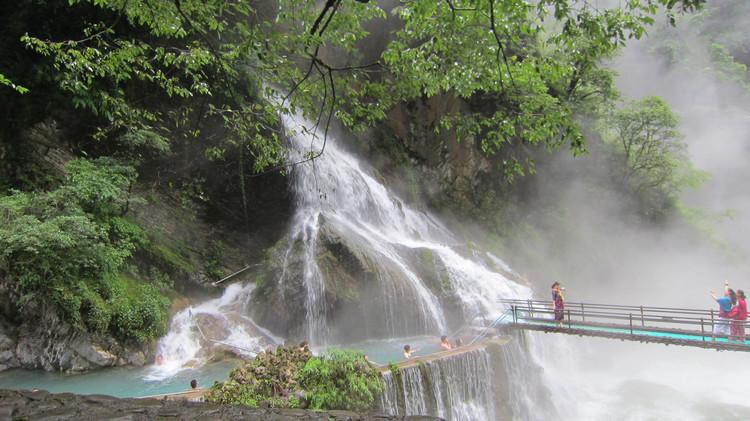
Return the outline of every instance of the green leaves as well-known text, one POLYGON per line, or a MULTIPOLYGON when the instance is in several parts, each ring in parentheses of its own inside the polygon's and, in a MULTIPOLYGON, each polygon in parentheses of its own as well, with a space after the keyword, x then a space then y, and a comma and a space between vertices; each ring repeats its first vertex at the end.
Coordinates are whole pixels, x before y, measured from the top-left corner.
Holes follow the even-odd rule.
POLYGON ((634 102, 615 112, 607 121, 611 128, 605 129, 605 140, 615 148, 621 160, 621 177, 636 193, 641 195, 650 208, 646 213, 661 213, 662 207, 674 205, 677 198, 676 194, 687 188, 695 188, 706 180, 706 174, 692 167, 686 151, 686 146, 678 130, 679 120, 665 101, 658 97, 647 97, 642 100, 634 102), (666 198, 667 204, 662 203, 666 198))
POLYGON ((218 116, 229 135, 223 145, 210 145, 209 155, 216 157, 228 151, 249 157, 256 172, 279 165, 286 158, 276 128, 277 113, 301 111, 320 125, 327 125, 328 115, 335 115, 347 126, 359 132, 381 121, 395 104, 441 95, 454 95, 471 103, 489 97, 494 103, 466 113, 464 119, 474 119, 485 153, 496 154, 509 145, 542 144, 552 148, 568 143, 575 154, 586 150, 572 111, 595 112, 615 96, 611 80, 598 65, 629 38, 641 38, 660 4, 674 11, 694 10, 702 0, 657 0, 624 2, 620 7, 605 8, 574 0, 545 0, 534 3, 518 0, 416 0, 397 5, 390 14, 374 2, 343 0, 335 4, 282 0, 274 15, 245 2, 182 0, 176 3, 153 0, 92 0, 69 2, 85 18, 78 39, 53 40, 27 33, 21 40, 30 49, 50 58, 56 71, 55 80, 76 107, 99 117, 96 140, 114 139, 149 153, 168 153, 174 140, 201 137, 198 127, 185 123, 218 116), (374 44, 368 28, 394 28, 377 36, 383 41, 374 44), (287 100, 265 105, 263 98, 278 98, 289 93, 287 100))
POLYGON ((22 86, 18 85, 14 83, 4 75, 0 72, 0 85, 1 85, 9 87, 14 90, 20 94, 25 94, 29 92, 30 91, 26 88, 22 86))
POLYGON ((379 371, 373 368, 361 352, 334 349, 320 356, 312 356, 307 348, 293 349, 279 347, 273 352, 260 353, 255 359, 232 371, 227 382, 215 384, 208 395, 209 402, 228 404, 242 404, 255 407, 262 403, 275 407, 298 407, 301 403, 297 396, 303 396, 309 409, 342 409, 360 411, 374 410, 376 396, 383 391, 384 385, 379 371))
POLYGON ((135 177, 134 169, 117 163, 109 159, 85 160, 73 160, 67 165, 68 181, 58 188, 46 193, 17 193, 0 198, 0 272, 4 273, 14 294, 23 295, 33 294, 37 302, 49 301, 75 326, 101 332, 107 331, 122 339, 146 342, 163 333, 166 326, 169 301, 153 286, 122 277, 120 273, 125 262, 137 249, 147 244, 147 237, 140 227, 121 216, 129 198, 126 190, 135 177))
POLYGON ((375 405, 375 399, 383 390, 384 386, 380 373, 369 364, 361 352, 332 349, 322 356, 313 358, 309 360, 299 374, 300 384, 307 392, 306 396, 312 409, 343 409, 359 411, 364 411, 373 409, 375 405))

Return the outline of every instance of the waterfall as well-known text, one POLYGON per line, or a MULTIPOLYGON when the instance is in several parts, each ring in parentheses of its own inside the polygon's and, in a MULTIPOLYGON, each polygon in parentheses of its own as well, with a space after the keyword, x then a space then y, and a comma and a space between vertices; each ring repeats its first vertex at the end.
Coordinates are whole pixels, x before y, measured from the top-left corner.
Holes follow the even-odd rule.
POLYGON ((212 357, 211 351, 225 351, 247 357, 253 357, 271 344, 280 343, 280 340, 258 326, 248 317, 246 307, 253 285, 232 284, 225 289, 221 297, 207 301, 197 306, 185 308, 173 317, 169 332, 157 343, 157 362, 148 376, 148 380, 158 380, 172 376, 180 370, 201 365, 212 357))
POLYGON ((381 396, 380 407, 382 411, 388 415, 398 415, 398 407, 397 388, 393 376, 391 372, 387 372, 383 374, 384 390, 381 396))
MULTIPOLYGON (((531 297, 530 289, 509 279, 510 268, 500 259, 488 253, 458 251, 453 244, 467 249, 446 227, 428 213, 414 209, 395 196, 374 176, 375 172, 339 146, 337 140, 329 136, 323 154, 314 160, 295 166, 293 177, 297 208, 287 240, 284 261, 277 287, 280 291, 290 282, 297 282, 298 288, 304 289, 304 335, 313 345, 368 339, 374 337, 400 337, 425 334, 441 335, 476 318, 492 319, 504 311, 497 303, 498 298, 531 297), (352 278, 357 285, 347 288, 368 295, 368 301, 356 308, 344 310, 331 296, 337 295, 330 286, 338 281, 321 262, 330 250, 341 251, 362 267, 352 278), (303 263, 296 276, 291 274, 289 253, 300 253, 303 263), (366 320, 357 326, 352 320, 366 320), (446 302, 452 309, 446 313, 446 302)), ((311 125, 302 119, 288 116, 283 118, 284 125, 290 132, 291 160, 300 161, 323 148, 322 136, 304 127, 311 125)))
MULTIPOLYGON (((436 337, 479 320, 491 321, 505 310, 496 302, 501 298, 531 298, 531 289, 510 279, 517 276, 502 259, 463 242, 429 213, 412 208, 388 190, 373 171, 329 137, 322 156, 296 166, 291 175, 297 208, 287 233, 269 253, 267 273, 254 291, 252 286, 230 285, 222 297, 176 314, 168 335, 161 339, 157 348, 165 363, 153 369, 155 379, 209 358, 212 351, 226 351, 251 356, 279 340, 260 328, 248 316, 248 309, 259 323, 290 339, 303 335, 314 347, 379 338, 402 338, 417 335, 432 335, 436 337)), ((498 363, 485 349, 469 351, 402 370, 398 375, 386 374, 381 406, 386 413, 405 415, 429 414, 452 420, 494 420, 509 415, 530 419, 537 382, 529 380, 528 373, 539 369, 517 343, 518 349, 498 363), (528 382, 516 390, 497 383, 500 378, 507 382, 528 382), (503 406, 496 405, 500 395, 503 406)), ((301 161, 324 146, 321 137, 304 128, 303 120, 286 116, 281 120, 290 133, 290 160, 301 161)))
POLYGON ((389 372, 383 376, 385 389, 381 397, 381 410, 390 415, 432 415, 454 421, 494 420, 496 403, 493 382, 495 378, 490 355, 485 349, 478 349, 456 355, 401 369, 397 376, 389 372))

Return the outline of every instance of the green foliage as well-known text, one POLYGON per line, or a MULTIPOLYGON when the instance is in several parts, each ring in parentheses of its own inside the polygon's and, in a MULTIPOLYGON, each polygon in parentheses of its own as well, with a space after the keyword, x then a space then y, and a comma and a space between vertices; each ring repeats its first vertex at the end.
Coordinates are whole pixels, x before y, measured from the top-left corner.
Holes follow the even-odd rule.
POLYGON ((196 271, 196 268, 194 264, 178 250, 173 247, 169 247, 165 245, 157 243, 154 240, 148 248, 148 250, 153 257, 158 261, 170 267, 178 270, 184 273, 191 273, 196 271))
POLYGON ((24 94, 28 93, 29 90, 23 86, 17 85, 14 83, 4 75, 0 72, 0 85, 4 86, 9 87, 14 90, 20 94, 24 94))
POLYGON ((615 147, 621 159, 621 176, 624 182, 631 186, 635 192, 645 198, 651 208, 646 212, 654 211, 659 212, 657 201, 667 199, 669 205, 673 205, 678 193, 687 188, 696 188, 708 178, 706 174, 692 167, 686 152, 686 147, 678 130, 679 120, 665 101, 657 97, 647 97, 642 100, 634 102, 615 112, 608 121, 606 140, 615 147))
POLYGON ((134 170, 105 159, 93 160, 74 160, 67 165, 68 177, 62 186, 46 193, 16 193, 0 198, 0 271, 8 281, 10 290, 22 298, 18 303, 19 309, 30 303, 47 302, 55 306, 66 319, 77 326, 99 332, 108 331, 120 338, 144 341, 152 339, 162 332, 166 324, 166 313, 169 303, 156 288, 133 281, 124 282, 119 273, 123 265, 136 249, 145 245, 147 241, 145 233, 136 224, 121 216, 127 205, 128 197, 125 189, 134 179, 134 170))
POLYGON ((109 330, 117 337, 134 339, 140 342, 146 342, 157 338, 165 333, 168 320, 168 312, 170 300, 162 294, 156 286, 122 276, 110 281, 111 295, 110 303, 111 319, 109 330))
MULTIPOLYGON (((281 0, 274 15, 249 2, 186 0, 165 3, 151 0, 73 0, 64 12, 83 17, 55 39, 30 27, 20 40, 25 47, 44 57, 42 72, 50 73, 62 97, 70 98, 72 106, 96 118, 95 138, 115 141, 134 149, 132 155, 168 153, 177 138, 188 141, 202 136, 202 121, 209 119, 222 125, 222 140, 206 146, 202 155, 221 161, 233 150, 244 196, 245 159, 258 172, 285 160, 277 128, 280 114, 297 108, 322 125, 333 115, 353 129, 366 129, 382 119, 395 103, 451 94, 473 104, 464 113, 447 113, 435 129, 455 131, 459 138, 478 137, 483 151, 493 155, 515 144, 543 145, 553 149, 567 143, 576 154, 586 149, 574 112, 596 111, 615 96, 611 74, 598 65, 628 39, 641 37, 661 5, 671 17, 675 11, 695 11, 704 0, 664 0, 630 1, 609 8, 571 0, 545 0, 531 3, 514 0, 447 1, 421 0, 401 3, 388 14, 377 2, 346 1, 326 4, 296 0, 281 0), (382 27, 385 20, 394 22, 382 45, 363 49, 370 35, 367 27, 382 27)), ((502 165, 508 177, 534 169, 521 147, 506 155, 502 165)))
POLYGON ((743 0, 727 0, 719 2, 711 2, 699 13, 682 17, 679 21, 680 30, 676 31, 667 27, 660 27, 650 35, 653 52, 667 58, 670 65, 679 65, 683 71, 690 73, 701 73, 736 87, 741 87, 746 94, 750 94, 750 74, 747 69, 750 64, 750 51, 747 46, 750 41, 750 35, 744 29, 747 25, 747 17, 750 12, 750 3, 743 0))
MULTIPOLYGON (((369 66, 350 66, 347 72, 332 73, 336 68, 318 58, 316 69, 308 78, 294 77, 305 82, 298 90, 299 103, 312 116, 316 116, 320 105, 317 98, 328 98, 333 91, 337 92, 337 117, 346 125, 355 129, 365 129, 383 117, 394 104, 437 96, 458 97, 468 102, 470 108, 444 113, 434 130, 454 132, 457 138, 476 138, 487 156, 503 152, 502 168, 508 178, 533 170, 533 164, 521 145, 539 145, 555 148, 567 143, 575 154, 585 152, 585 143, 573 113, 597 112, 616 96, 610 73, 598 66, 601 60, 611 56, 628 38, 641 38, 660 5, 665 6, 670 14, 676 10, 696 10, 704 1, 653 0, 624 2, 620 7, 599 7, 587 2, 548 0, 530 3, 511 0, 451 1, 441 2, 419 0, 400 4, 392 10, 393 20, 399 22, 392 40, 385 45, 379 63, 384 72, 373 72, 369 66), (305 100, 305 94, 314 94, 315 101, 305 100)), ((333 19, 350 20, 340 26, 359 28, 365 11, 353 15, 338 11, 333 19)), ((324 40, 312 38, 313 46, 321 45, 346 50, 347 45, 336 45, 326 32, 324 40)), ((289 10, 304 20, 315 13, 298 14, 291 0, 289 10)), ((383 19, 373 11, 367 17, 373 19, 383 19)))
POLYGON ((289 349, 280 347, 274 352, 261 353, 252 361, 232 371, 227 382, 214 384, 207 397, 210 402, 242 404, 256 408, 263 402, 272 407, 287 407, 292 408, 306 406, 313 409, 336 409, 365 410, 372 409, 375 404, 375 396, 384 389, 380 373, 371 366, 362 353, 352 351, 332 350, 322 356, 312 356, 307 349, 289 349))
POLYGON ((748 84, 749 73, 747 65, 737 62, 726 47, 717 43, 712 43, 709 48, 709 52, 714 72, 722 79, 733 82, 740 86, 744 87, 749 94, 750 92, 750 84, 748 84))
POLYGON ((337 350, 332 350, 322 356, 310 359, 305 365, 300 374, 300 383, 307 392, 307 398, 312 409, 344 409, 361 411, 372 409, 375 404, 375 397, 383 391, 383 383, 380 373, 370 365, 361 352, 337 350))
POLYGON ((115 141, 130 149, 132 155, 169 153, 174 139, 192 140, 201 135, 200 126, 195 122, 210 116, 222 122, 229 134, 227 146, 233 148, 246 148, 257 157, 259 169, 281 159, 278 135, 267 130, 279 121, 274 109, 259 102, 256 94, 271 67, 258 67, 258 59, 268 40, 263 31, 268 29, 268 24, 258 25, 256 11, 246 2, 184 0, 179 2, 157 2, 149 0, 69 1, 69 11, 82 17, 60 40, 51 39, 31 28, 20 38, 24 46, 48 59, 57 87, 69 98, 73 107, 94 117, 99 126, 93 135, 97 139, 115 141), (149 92, 147 101, 142 95, 149 92))
POLYGON ((205 267, 207 275, 214 280, 219 280, 225 276, 222 266, 224 254, 224 248, 221 242, 217 241, 211 241, 208 245, 206 252, 206 260, 205 267))
POLYGON ((293 395, 301 391, 300 384, 298 380, 299 372, 312 357, 308 349, 289 348, 279 347, 275 351, 263 352, 251 361, 231 372, 228 381, 221 383, 217 382, 211 389, 206 399, 210 402, 226 404, 241 404, 257 408, 262 401, 274 407, 295 407, 300 405, 299 399, 293 395))

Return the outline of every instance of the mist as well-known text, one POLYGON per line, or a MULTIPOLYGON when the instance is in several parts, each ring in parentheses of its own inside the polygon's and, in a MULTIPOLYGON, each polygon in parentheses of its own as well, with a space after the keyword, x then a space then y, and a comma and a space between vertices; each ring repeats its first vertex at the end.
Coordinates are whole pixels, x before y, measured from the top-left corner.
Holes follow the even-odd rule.
MULTIPOLYGON (((750 94, 745 83, 723 77, 710 66, 710 43, 697 36, 695 26, 679 20, 676 28, 656 27, 651 34, 676 35, 690 47, 680 50, 682 60, 669 60, 658 52, 658 36, 629 44, 609 66, 617 73, 616 84, 626 101, 651 96, 664 97, 681 120, 680 126, 692 165, 710 174, 710 180, 696 190, 682 193, 681 202, 703 214, 701 229, 676 213, 655 225, 636 218, 632 198, 609 182, 603 149, 593 144, 589 155, 577 158, 562 150, 549 156, 532 183, 534 193, 525 223, 532 227, 528 237, 514 241, 515 261, 522 261, 540 298, 549 300, 549 285, 556 280, 567 286, 566 300, 613 304, 715 309, 709 290, 721 291, 725 278, 734 289, 750 290, 750 279, 747 258, 750 254, 750 194, 746 183, 750 176, 750 94)), ((554 368, 558 393, 553 399, 573 399, 578 404, 569 406, 565 419, 593 419, 604 416, 614 419, 750 419, 750 403, 744 395, 750 369, 745 354, 588 338, 535 334, 537 341, 558 350, 543 366, 554 368)), ((734 14, 722 22, 729 30, 748 28, 749 15, 734 14)))

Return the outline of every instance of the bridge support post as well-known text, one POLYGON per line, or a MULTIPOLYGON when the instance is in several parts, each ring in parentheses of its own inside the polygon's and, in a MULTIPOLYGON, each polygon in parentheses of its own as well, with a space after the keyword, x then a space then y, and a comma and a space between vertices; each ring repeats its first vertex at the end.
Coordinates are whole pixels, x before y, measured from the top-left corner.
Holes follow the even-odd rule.
POLYGON ((571 323, 571 316, 570 309, 567 310, 568 322, 568 328, 570 329, 572 328, 571 323))
POLYGON ((582 302, 580 305, 581 309, 581 313, 582 321, 585 322, 585 318, 584 305, 582 302))
POLYGON ((532 308, 533 308, 532 305, 530 298, 528 301, 529 316, 533 318, 534 316, 532 308))
POLYGON ((644 317, 644 313, 643 306, 640 306, 641 323, 644 328, 645 326, 644 317))
POLYGON ((704 320, 705 319, 701 318, 701 331, 702 341, 705 342, 705 335, 704 324, 704 320))
POLYGON ((632 313, 629 313, 629 320, 630 330, 630 334, 633 335, 633 320, 632 313))

